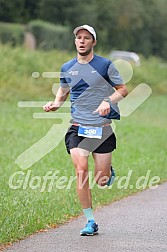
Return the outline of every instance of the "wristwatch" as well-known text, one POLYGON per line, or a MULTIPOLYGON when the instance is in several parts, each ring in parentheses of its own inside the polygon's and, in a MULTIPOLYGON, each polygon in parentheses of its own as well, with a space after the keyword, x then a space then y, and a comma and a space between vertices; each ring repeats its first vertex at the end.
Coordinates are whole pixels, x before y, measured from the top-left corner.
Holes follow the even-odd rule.
POLYGON ((109 103, 110 106, 112 106, 112 103, 110 98, 109 97, 105 97, 104 100, 104 101, 109 103))

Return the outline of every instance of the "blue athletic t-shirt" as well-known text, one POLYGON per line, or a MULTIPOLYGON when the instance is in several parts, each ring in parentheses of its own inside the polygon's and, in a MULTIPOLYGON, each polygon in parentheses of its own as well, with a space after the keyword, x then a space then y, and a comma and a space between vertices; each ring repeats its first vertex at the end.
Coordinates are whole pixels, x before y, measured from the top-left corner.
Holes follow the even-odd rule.
POLYGON ((93 59, 89 63, 83 64, 79 63, 76 58, 62 65, 61 71, 60 84, 62 88, 70 88, 71 114, 73 121, 82 125, 100 125, 111 122, 111 119, 120 119, 119 110, 117 104, 113 104, 110 110, 110 113, 106 116, 100 116, 99 114, 94 112, 102 102, 104 98, 109 96, 115 91, 114 86, 119 85, 124 83, 118 71, 115 67, 113 63, 109 60, 100 56, 94 55, 93 59))

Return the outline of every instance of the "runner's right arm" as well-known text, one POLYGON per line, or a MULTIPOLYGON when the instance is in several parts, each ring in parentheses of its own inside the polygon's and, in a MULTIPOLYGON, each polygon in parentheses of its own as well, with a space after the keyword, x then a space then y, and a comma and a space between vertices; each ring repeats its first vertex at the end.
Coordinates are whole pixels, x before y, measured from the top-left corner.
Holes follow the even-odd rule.
POLYGON ((56 111, 59 107, 61 107, 64 102, 64 100, 65 102, 67 98, 69 93, 69 88, 65 88, 59 87, 58 91, 57 92, 55 100, 53 101, 48 102, 47 104, 43 106, 44 111, 48 112, 52 111, 56 111))

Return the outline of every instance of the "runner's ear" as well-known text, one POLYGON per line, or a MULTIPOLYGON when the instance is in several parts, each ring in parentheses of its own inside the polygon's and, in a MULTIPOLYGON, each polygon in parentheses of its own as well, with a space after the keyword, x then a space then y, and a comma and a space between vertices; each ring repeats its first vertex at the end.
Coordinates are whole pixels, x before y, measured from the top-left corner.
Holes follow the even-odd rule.
POLYGON ((97 44, 97 40, 94 40, 92 45, 95 46, 97 44))

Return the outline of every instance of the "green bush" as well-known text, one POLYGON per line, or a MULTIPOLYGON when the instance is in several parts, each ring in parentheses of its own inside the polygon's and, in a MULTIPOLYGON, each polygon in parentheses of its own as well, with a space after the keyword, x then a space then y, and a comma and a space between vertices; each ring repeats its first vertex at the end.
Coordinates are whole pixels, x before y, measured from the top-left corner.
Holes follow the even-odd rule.
POLYGON ((39 49, 50 50, 54 48, 65 50, 68 50, 72 48, 72 36, 69 27, 65 26, 57 25, 51 24, 53 23, 46 22, 39 20, 34 20, 28 23, 28 31, 32 33, 35 36, 38 50, 39 49))
POLYGON ((0 22, 0 41, 2 44, 6 44, 7 43, 11 45, 12 46, 20 45, 23 44, 24 40, 25 27, 23 25, 10 23, 6 23, 0 22))

